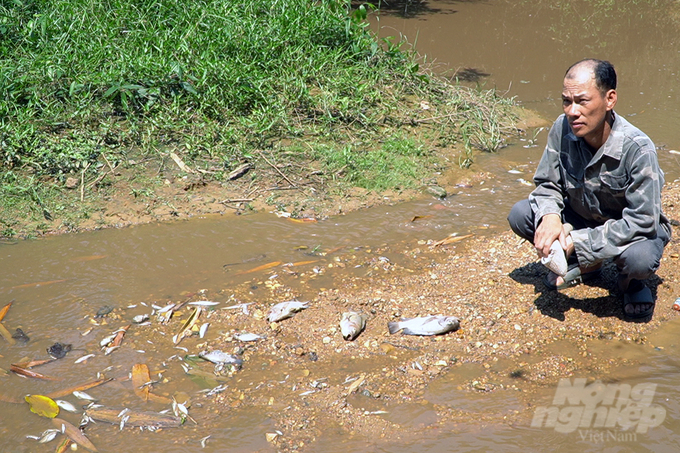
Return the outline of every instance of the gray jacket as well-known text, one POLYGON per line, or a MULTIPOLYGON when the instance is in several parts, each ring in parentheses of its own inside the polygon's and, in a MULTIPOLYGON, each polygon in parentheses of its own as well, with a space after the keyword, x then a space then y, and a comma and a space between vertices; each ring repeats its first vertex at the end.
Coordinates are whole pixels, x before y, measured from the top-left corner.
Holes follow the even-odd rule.
POLYGON ((615 114, 611 132, 605 144, 592 155, 584 140, 573 135, 565 115, 561 115, 552 126, 546 147, 534 177, 536 188, 528 197, 535 216, 536 227, 544 215, 554 213, 559 215, 567 205, 584 220, 585 228, 572 231, 571 235, 580 266, 588 266, 619 255, 632 243, 647 238, 655 238, 659 227, 666 229, 670 238, 670 225, 661 208, 661 190, 664 183, 664 175, 658 163, 655 147, 650 138, 619 115, 615 114))

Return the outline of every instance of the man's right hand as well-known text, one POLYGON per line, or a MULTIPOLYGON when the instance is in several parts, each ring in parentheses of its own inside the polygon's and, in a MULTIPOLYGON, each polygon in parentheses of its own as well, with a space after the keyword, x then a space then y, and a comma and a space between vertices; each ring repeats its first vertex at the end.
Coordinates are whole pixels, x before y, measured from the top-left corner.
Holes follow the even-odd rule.
POLYGON ((534 237, 534 245, 540 258, 548 256, 551 246, 555 239, 559 239, 563 249, 567 250, 568 246, 567 241, 567 235, 565 235, 560 215, 556 214, 548 214, 543 216, 540 223, 537 228, 534 237))

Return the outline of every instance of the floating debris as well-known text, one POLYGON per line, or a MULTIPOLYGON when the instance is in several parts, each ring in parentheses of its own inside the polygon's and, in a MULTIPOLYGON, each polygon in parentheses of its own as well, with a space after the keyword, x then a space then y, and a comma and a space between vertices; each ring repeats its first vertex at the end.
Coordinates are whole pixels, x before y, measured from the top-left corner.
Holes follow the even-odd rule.
POLYGON ((72 441, 85 448, 91 451, 97 452, 96 448, 88 438, 76 427, 67 421, 59 418, 55 418, 51 421, 55 426, 59 427, 64 434, 69 437, 72 441))
POLYGON ((122 343, 124 337, 131 324, 127 324, 129 325, 122 327, 110 335, 106 337, 100 342, 100 346, 105 350, 105 355, 108 355, 120 347, 122 343))
POLYGON ((30 338, 25 334, 21 328, 16 328, 14 334, 12 334, 12 338, 21 343, 25 343, 29 342, 30 338))
POLYGON ((96 312, 96 313, 94 317, 95 319, 104 318, 109 314, 115 309, 111 306, 106 305, 102 307, 96 312))
POLYGON ((400 331, 405 335, 434 335, 446 333, 458 329, 460 324, 458 318, 449 316, 431 316, 427 317, 406 318, 398 322, 388 322, 389 333, 394 334, 400 331))
POLYGON ((270 323, 272 322, 276 322, 292 317, 296 313, 304 309, 308 308, 308 302, 302 302, 295 300, 283 302, 277 304, 272 307, 269 314, 267 319, 270 323))
POLYGON ((67 353, 71 351, 73 345, 67 344, 63 344, 58 342, 46 349, 48 354, 55 359, 60 359, 66 356, 67 353))
MULTIPOLYGON (((122 414, 126 418, 125 426, 140 427, 167 428, 177 427, 181 426, 182 422, 180 418, 173 415, 154 412, 147 412, 128 410, 122 414)), ((120 425, 121 420, 118 416, 122 413, 122 409, 115 409, 102 407, 100 408, 91 408, 86 410, 85 413, 88 417, 96 421, 106 422, 116 425, 120 425)))
POLYGON ((186 336, 191 336, 191 330, 198 320, 202 311, 202 307, 196 306, 194 311, 185 322, 180 330, 178 334, 173 337, 173 342, 176 346, 186 336))

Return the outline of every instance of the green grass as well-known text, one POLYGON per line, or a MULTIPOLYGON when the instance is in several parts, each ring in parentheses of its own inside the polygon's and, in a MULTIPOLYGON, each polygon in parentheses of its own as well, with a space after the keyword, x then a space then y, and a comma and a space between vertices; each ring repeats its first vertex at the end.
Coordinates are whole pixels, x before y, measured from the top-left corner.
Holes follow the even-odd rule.
POLYGON ((19 199, 41 212, 35 193, 44 192, 42 205, 58 204, 59 189, 67 177, 83 178, 88 184, 109 166, 133 161, 161 160, 170 149, 195 168, 206 169, 217 180, 244 162, 258 159, 258 151, 273 152, 284 141, 305 141, 316 152, 290 153, 277 157, 313 159, 327 173, 325 179, 380 190, 415 186, 426 175, 431 142, 464 147, 465 164, 469 164, 473 148, 495 151, 503 139, 498 121, 503 121, 509 102, 483 92, 451 86, 420 68, 416 55, 400 50, 402 43, 378 39, 367 29, 365 6, 352 11, 348 2, 336 0, 252 0, 247 2, 196 0, 110 0, 2 0, 0 6, 0 176, 3 211, 15 210, 19 199), (428 113, 419 108, 419 100, 427 100, 433 107, 428 113), (415 139, 406 131, 416 125, 422 130, 415 139), (424 115, 432 120, 413 122, 424 115))

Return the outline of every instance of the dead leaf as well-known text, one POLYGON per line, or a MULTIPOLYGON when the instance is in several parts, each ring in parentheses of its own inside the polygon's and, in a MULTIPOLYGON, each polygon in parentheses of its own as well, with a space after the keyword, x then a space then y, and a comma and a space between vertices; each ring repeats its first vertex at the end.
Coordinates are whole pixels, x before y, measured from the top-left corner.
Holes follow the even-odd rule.
POLYGON ((292 222, 295 223, 316 223, 317 221, 317 219, 313 218, 296 218, 288 217, 287 219, 292 222))
POLYGON ((143 401, 147 402, 149 399, 149 382, 151 381, 149 369, 146 364, 141 363, 133 365, 132 370, 132 383, 135 394, 140 397, 143 401))
POLYGON ((186 165, 178 155, 173 152, 168 153, 170 156, 175 162, 180 169, 181 170, 187 173, 192 173, 190 174, 196 173, 196 172, 186 165))
POLYGON ((294 266, 300 266, 304 265, 311 264, 318 262, 320 260, 307 260, 309 261, 305 261, 295 262, 290 265, 294 266))
POLYGON ((434 247, 445 245, 453 243, 458 242, 471 237, 475 235, 472 234, 467 234, 469 235, 457 236, 450 236, 434 243, 431 245, 434 247))
POLYGON ((16 374, 26 377, 34 378, 39 379, 56 381, 60 379, 50 377, 13 365, 11 365, 10 370, 16 374))
POLYGON ((174 343, 177 344, 182 340, 197 322, 201 312, 201 307, 197 306, 194 311, 183 325, 178 334, 174 338, 174 343))
POLYGON ((260 271, 265 270, 281 265, 283 263, 280 261, 274 261, 276 262, 271 262, 254 268, 249 270, 241 271, 237 273, 233 274, 237 276, 252 273, 260 271))
POLYGON ((60 280, 56 280, 40 282, 25 284, 20 285, 12 287, 12 289, 20 289, 27 288, 44 286, 52 284, 59 283, 67 281, 66 279, 62 279, 60 280))
POLYGON ((102 259, 107 257, 109 255, 90 255, 92 256, 88 256, 76 257, 72 258, 68 261, 75 262, 85 262, 102 259))
POLYGON ((2 321, 6 315, 13 302, 14 301, 11 301, 3 307, 0 311, 0 321, 2 321))
POLYGON ((14 366, 21 367, 19 368, 29 369, 55 361, 58 359, 51 358, 50 359, 34 360, 28 361, 12 364, 14 366))
POLYGON ((127 326, 123 327, 117 332, 116 336, 109 346, 112 347, 118 347, 121 345, 126 332, 132 324, 128 324, 127 326))
POLYGON ((433 215, 416 215, 409 221, 412 223, 416 221, 421 219, 425 219, 433 217, 433 215))
POLYGON ((350 385, 347 389, 347 395, 349 395, 356 391, 360 385, 364 382, 365 378, 365 374, 362 373, 359 378, 358 378, 353 382, 350 385))
POLYGON ((71 439, 67 437, 65 437, 58 445, 56 449, 55 448, 55 453, 64 453, 69 450, 70 445, 73 443, 71 439))
POLYGON ((93 452, 97 452, 96 448, 88 438, 76 427, 67 421, 59 418, 54 418, 53 423, 57 428, 62 430, 72 441, 93 452))
POLYGON ((30 410, 34 413, 43 417, 52 418, 56 417, 59 413, 59 406, 50 398, 46 396, 42 395, 27 395, 24 400, 29 404, 30 410))
POLYGON ((8 331, 2 323, 0 323, 0 336, 1 336, 11 345, 17 344, 16 343, 16 339, 12 338, 12 334, 8 331))
POLYGON ((103 384, 109 382, 113 380, 113 378, 105 378, 103 379, 99 379, 82 384, 62 390, 49 393, 45 396, 55 399, 64 397, 71 394, 75 391, 85 391, 103 384))

